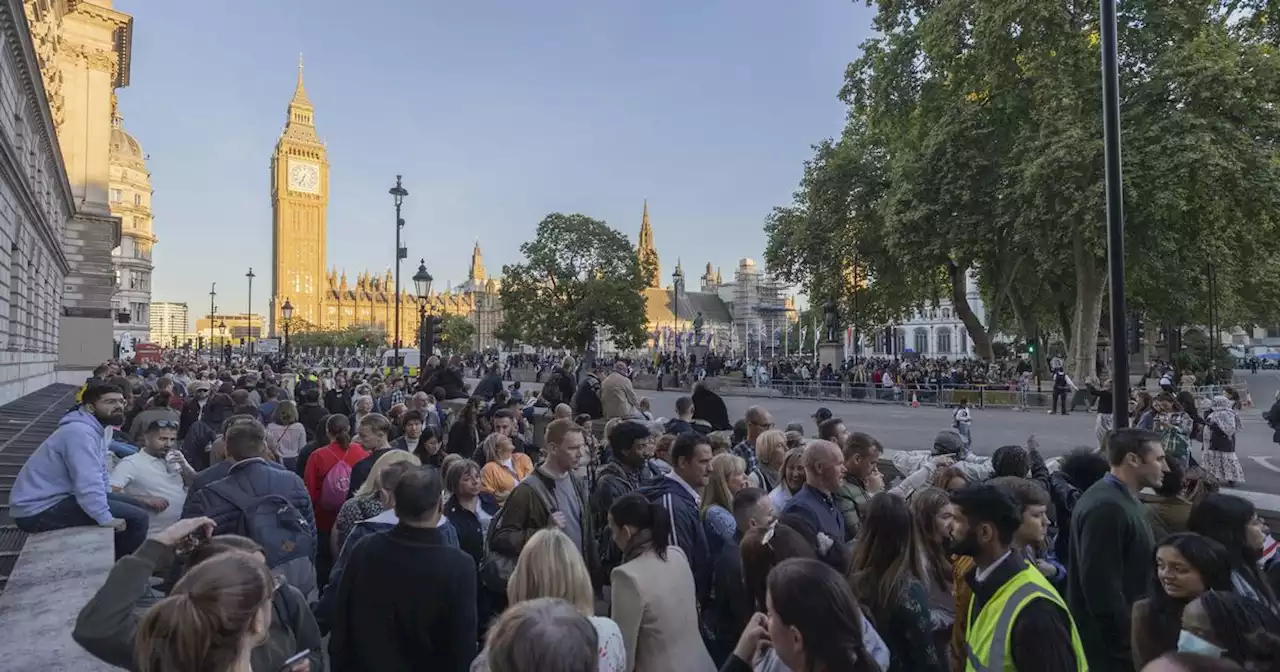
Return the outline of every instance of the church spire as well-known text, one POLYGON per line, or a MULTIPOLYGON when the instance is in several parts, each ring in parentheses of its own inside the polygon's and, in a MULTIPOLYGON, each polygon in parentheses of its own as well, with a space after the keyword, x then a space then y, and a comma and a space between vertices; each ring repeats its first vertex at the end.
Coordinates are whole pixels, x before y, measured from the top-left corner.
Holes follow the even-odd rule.
POLYGON ((481 286, 485 283, 486 277, 486 272, 483 265, 483 261, 481 249, 477 238, 474 244, 471 262, 471 266, 468 277, 469 282, 475 287, 481 286))
POLYGON ((310 106, 310 102, 305 91, 304 80, 304 68, 302 56, 300 53, 298 64, 297 81, 294 95, 292 100, 292 104, 310 106))
POLYGON ((653 233, 650 222, 646 199, 644 203, 641 228, 637 248, 638 257, 641 267, 641 272, 647 283, 647 287, 656 288, 661 287, 661 276, 659 259, 653 239, 653 233))

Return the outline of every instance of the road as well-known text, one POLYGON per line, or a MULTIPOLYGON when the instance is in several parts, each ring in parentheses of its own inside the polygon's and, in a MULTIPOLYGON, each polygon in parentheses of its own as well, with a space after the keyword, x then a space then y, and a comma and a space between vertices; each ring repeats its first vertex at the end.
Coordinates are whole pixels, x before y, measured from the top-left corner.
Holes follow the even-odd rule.
MULTIPOLYGON (((887 449, 904 450, 929 449, 937 433, 951 427, 951 410, 929 406, 914 408, 902 405, 843 402, 820 403, 810 400, 724 396, 730 418, 741 418, 749 407, 759 404, 771 412, 779 429, 791 422, 802 422, 810 435, 817 433, 811 415, 820 406, 826 406, 852 430, 864 432, 876 437, 887 449)), ((1095 446, 1094 430, 1095 415, 1081 412, 1060 416, 1038 411, 1022 412, 1004 409, 973 410, 972 434, 975 453, 988 455, 1001 445, 1023 444, 1029 435, 1035 434, 1045 457, 1061 456, 1078 446, 1095 446)), ((1270 405, 1280 387, 1280 371, 1265 371, 1254 375, 1247 372, 1236 372, 1247 382, 1256 407, 1242 411, 1244 426, 1236 447, 1244 468, 1246 481, 1236 486, 1241 490, 1280 496, 1280 447, 1271 441, 1272 431, 1260 416, 1270 405)), ((654 415, 669 417, 674 414, 674 403, 683 393, 666 391, 638 390, 637 395, 649 397, 654 415)), ((524 383, 522 387, 538 389, 537 383, 524 383)))

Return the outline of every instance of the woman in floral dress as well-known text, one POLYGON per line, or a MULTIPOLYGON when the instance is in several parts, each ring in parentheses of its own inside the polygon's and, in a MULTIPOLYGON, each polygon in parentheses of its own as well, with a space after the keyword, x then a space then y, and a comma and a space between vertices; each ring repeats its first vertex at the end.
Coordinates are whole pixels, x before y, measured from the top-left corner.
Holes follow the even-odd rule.
POLYGON ((1220 395, 1213 398, 1210 412, 1206 420, 1208 439, 1204 453, 1204 470, 1218 480, 1230 487, 1245 480, 1241 464, 1235 450, 1237 433, 1242 427, 1242 421, 1237 411, 1233 409, 1232 402, 1228 397, 1220 395))

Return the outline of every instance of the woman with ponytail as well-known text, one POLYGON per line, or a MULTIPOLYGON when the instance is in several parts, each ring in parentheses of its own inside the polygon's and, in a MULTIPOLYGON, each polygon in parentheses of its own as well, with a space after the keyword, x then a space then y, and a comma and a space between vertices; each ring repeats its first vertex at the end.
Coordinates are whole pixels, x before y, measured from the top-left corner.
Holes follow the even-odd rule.
POLYGON ((179 580, 170 596, 155 604, 143 618, 138 628, 135 657, 139 672, 248 672, 253 669, 251 657, 254 648, 266 641, 271 620, 271 600, 274 590, 274 580, 263 561, 246 552, 228 551, 202 562, 179 580))
POLYGON ((624 562, 611 572, 612 598, 611 616, 621 630, 628 658, 626 670, 641 672, 665 672, 678 669, 693 672, 706 672, 716 669, 700 634, 694 580, 688 559, 678 546, 669 543, 671 532, 670 514, 662 505, 651 503, 642 494, 632 493, 615 500, 609 511, 609 523, 614 541, 622 552, 624 562))
POLYGON ((316 568, 319 588, 323 588, 327 583, 334 556, 330 537, 338 515, 347 498, 354 466, 370 455, 360 444, 352 442, 352 428, 346 416, 334 414, 329 416, 326 426, 326 433, 330 443, 323 448, 316 450, 307 460, 303 479, 313 503, 318 541, 316 568))

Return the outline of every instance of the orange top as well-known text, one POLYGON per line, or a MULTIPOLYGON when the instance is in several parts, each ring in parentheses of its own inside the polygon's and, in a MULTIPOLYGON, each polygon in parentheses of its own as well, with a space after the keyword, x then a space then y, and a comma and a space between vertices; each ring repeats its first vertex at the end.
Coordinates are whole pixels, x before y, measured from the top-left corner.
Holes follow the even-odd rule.
POLYGON ((532 472, 533 466, 529 456, 523 453, 513 452, 511 456, 514 472, 503 464, 496 461, 486 462, 481 471, 481 491, 497 495, 505 495, 513 491, 517 484, 532 472))

